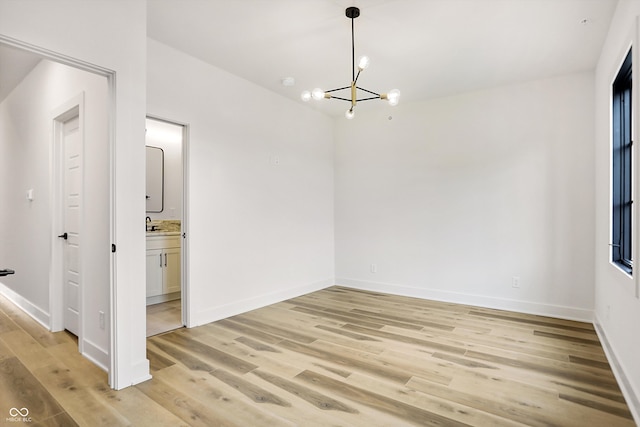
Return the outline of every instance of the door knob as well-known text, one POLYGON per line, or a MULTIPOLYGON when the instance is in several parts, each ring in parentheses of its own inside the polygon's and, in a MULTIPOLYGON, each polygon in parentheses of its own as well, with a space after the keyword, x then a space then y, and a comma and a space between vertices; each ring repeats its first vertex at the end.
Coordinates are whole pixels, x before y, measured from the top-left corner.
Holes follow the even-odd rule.
POLYGON ((56 236, 59 238, 64 238, 62 239, 67 240, 68 238, 68 233, 66 232, 61 235, 56 236))

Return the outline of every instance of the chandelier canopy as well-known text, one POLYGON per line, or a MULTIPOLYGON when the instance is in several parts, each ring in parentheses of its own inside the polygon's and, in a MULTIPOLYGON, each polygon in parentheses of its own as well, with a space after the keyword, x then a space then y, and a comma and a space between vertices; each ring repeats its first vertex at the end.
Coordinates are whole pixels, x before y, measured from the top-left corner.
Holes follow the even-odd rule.
POLYGON ((352 80, 349 86, 342 87, 325 91, 317 87, 311 91, 306 90, 302 92, 301 96, 302 100, 306 102, 312 99, 316 100, 327 99, 335 99, 350 102, 350 107, 345 113, 346 119, 352 119, 354 116, 354 108, 358 102, 376 99, 386 100, 392 107, 399 103, 400 91, 395 88, 386 93, 379 93, 357 86, 357 82, 361 72, 369 66, 371 60, 366 56, 362 56, 358 58, 357 67, 357 74, 356 70, 354 32, 354 21, 360 14, 359 8, 355 7, 348 7, 345 11, 345 16, 351 20, 352 56, 352 80), (337 96, 336 97, 335 92, 350 90, 350 98, 337 96), (358 91, 366 92, 363 98, 358 98, 358 91))

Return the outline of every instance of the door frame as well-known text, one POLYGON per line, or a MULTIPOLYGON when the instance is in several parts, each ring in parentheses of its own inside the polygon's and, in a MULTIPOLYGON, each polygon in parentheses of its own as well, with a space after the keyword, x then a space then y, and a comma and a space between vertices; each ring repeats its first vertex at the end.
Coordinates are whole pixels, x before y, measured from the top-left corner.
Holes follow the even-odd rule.
MULTIPOLYGON (((0 43, 37 55, 43 58, 94 74, 105 77, 107 81, 107 130, 109 174, 109 240, 116 243, 116 161, 116 72, 112 70, 16 39, 0 34, 0 43)), ((127 348, 120 349, 118 345, 117 333, 118 329, 118 316, 116 302, 117 285, 116 280, 117 274, 116 255, 113 249, 110 254, 109 279, 109 292, 110 298, 108 318, 109 324, 109 354, 108 381, 111 388, 118 389, 127 386, 118 383, 119 362, 127 348)), ((116 246, 112 243, 112 249, 116 246)))
MULTIPOLYGON (((49 295, 50 301, 50 329, 54 332, 64 330, 64 312, 65 308, 64 295, 64 243, 56 235, 64 231, 65 220, 64 185, 64 125, 67 120, 77 116, 83 154, 85 145, 84 124, 84 91, 52 110, 53 134, 51 148, 51 172, 50 183, 52 228, 51 241, 51 258, 49 295)), ((84 335, 83 335, 85 315, 83 308, 84 304, 84 293, 81 285, 79 291, 79 310, 78 343, 80 353, 84 353, 84 335)), ((80 239, 80 248, 83 244, 84 228, 84 203, 81 201, 80 212, 80 239)), ((80 284, 84 281, 84 266, 82 254, 80 251, 79 267, 80 284)), ((82 163, 82 170, 81 197, 84 198, 84 157, 82 163)))
POLYGON ((182 207, 181 230, 182 234, 181 247, 181 305, 182 325, 188 328, 193 327, 193 323, 190 315, 191 311, 189 284, 189 270, 188 266, 189 260, 189 212, 188 208, 189 186, 189 155, 189 124, 166 118, 152 114, 147 114, 146 118, 182 127, 182 142, 181 146, 182 154, 182 207))

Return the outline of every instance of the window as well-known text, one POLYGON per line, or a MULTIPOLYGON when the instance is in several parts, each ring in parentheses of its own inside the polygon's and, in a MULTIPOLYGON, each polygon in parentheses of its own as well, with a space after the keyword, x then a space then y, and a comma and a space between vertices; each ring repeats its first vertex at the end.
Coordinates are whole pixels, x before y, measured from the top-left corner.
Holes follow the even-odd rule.
POLYGON ((612 262, 628 273, 632 273, 632 175, 632 98, 632 55, 630 49, 613 83, 612 104, 612 200, 612 262))

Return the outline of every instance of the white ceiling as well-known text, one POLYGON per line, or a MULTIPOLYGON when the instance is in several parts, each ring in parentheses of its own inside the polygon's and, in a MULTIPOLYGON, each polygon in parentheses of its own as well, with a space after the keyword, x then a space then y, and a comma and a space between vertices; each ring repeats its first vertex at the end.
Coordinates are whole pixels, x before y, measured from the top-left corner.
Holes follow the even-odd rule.
MULTIPOLYGON (((319 87, 325 90, 351 85, 351 21, 345 15, 345 7, 358 6, 362 13, 355 21, 355 39, 356 57, 366 53, 373 61, 358 79, 359 86, 381 93, 396 87, 401 90, 403 103, 495 86, 593 69, 599 55, 617 0, 208 0, 153 0, 148 2, 148 36, 299 102, 301 90, 319 87), (283 87, 280 79, 289 76, 296 78, 295 87, 283 87)), ((348 102, 323 100, 321 109, 332 114, 341 114, 348 108, 348 102)), ((390 108, 379 101, 367 101, 366 108, 373 104, 390 108)))
POLYGON ((0 102, 4 99, 37 64, 41 58, 29 52, 8 46, 0 43, 0 102))
MULTIPOLYGON (((351 21, 343 14, 347 6, 358 6, 362 13, 355 21, 355 40, 356 56, 367 54, 371 59, 371 66, 359 77, 359 86, 381 93, 397 87, 402 93, 401 104, 409 102, 480 89, 593 69, 599 55, 617 0, 149 0, 148 5, 148 36, 298 102, 302 90, 320 87, 326 90, 349 85, 351 80, 351 21), (280 83, 283 77, 295 77, 296 84, 286 88, 280 83)), ((0 100, 37 61, 32 55, 19 55, 7 48, 0 50, 0 100)), ((330 114, 341 115, 349 107, 345 101, 324 100, 308 105, 330 114)), ((379 107, 390 108, 377 100, 357 105, 357 109, 379 107)))

